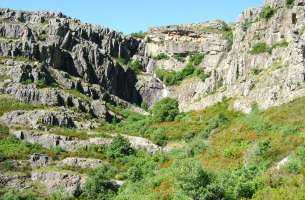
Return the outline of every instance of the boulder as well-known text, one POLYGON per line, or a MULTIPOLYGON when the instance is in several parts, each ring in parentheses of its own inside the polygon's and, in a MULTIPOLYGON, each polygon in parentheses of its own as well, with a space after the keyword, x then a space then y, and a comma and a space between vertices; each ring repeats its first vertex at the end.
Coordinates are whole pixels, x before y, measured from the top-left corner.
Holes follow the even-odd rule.
POLYGON ((47 190, 48 193, 51 194, 58 191, 62 191, 62 190, 69 195, 72 196, 76 197, 80 195, 84 184, 84 179, 79 175, 70 173, 62 172, 42 171, 33 171, 31 174, 31 180, 33 181, 37 181, 42 183, 46 186, 47 190))

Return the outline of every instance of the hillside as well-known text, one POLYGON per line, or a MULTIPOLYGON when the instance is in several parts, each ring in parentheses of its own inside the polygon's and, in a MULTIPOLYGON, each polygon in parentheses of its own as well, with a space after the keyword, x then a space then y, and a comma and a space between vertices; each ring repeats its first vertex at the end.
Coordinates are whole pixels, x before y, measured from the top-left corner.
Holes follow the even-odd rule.
POLYGON ((0 198, 6 200, 58 199, 121 200, 233 200, 237 199, 278 200, 305 200, 305 194, 305 35, 305 13, 303 0, 265 0, 263 7, 244 11, 235 24, 217 20, 194 24, 175 25, 152 28, 145 33, 141 32, 127 35, 103 27, 86 24, 60 13, 46 12, 29 12, 0 8, 0 198))

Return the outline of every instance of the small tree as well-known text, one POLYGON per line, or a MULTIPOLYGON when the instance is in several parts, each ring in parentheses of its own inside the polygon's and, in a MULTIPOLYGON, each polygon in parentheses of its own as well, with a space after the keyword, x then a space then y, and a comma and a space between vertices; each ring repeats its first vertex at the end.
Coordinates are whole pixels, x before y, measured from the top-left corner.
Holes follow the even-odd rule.
POLYGON ((109 173, 110 169, 108 166, 104 165, 100 167, 99 167, 91 172, 88 177, 85 185, 84 190, 82 195, 83 199, 94 200, 107 200, 112 199, 115 193, 114 190, 114 186, 110 180, 110 176, 109 173))
POLYGON ((107 150, 107 156, 114 159, 115 158, 122 157, 128 155, 130 155, 134 153, 134 151, 131 147, 131 145, 129 141, 125 138, 120 135, 116 137, 115 137, 110 145, 107 150))
POLYGON ((173 121, 178 114, 179 114, 179 110, 178 106, 179 106, 178 102, 176 99, 168 98, 164 98, 155 104, 152 109, 152 116, 154 121, 158 122, 169 121, 173 121))
POLYGON ((175 172, 174 170, 177 185, 181 188, 183 192, 193 199, 201 199, 200 196, 204 193, 206 192, 206 187, 212 182, 212 178, 210 174, 202 168, 200 163, 192 159, 187 159, 185 160, 179 161, 175 163, 175 172))

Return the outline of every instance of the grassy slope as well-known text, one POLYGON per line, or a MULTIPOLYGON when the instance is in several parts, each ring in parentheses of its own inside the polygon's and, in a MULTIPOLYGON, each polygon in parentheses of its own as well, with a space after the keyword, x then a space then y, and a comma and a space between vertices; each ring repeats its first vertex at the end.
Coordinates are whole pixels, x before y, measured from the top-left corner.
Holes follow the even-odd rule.
MULTIPOLYGON (((259 185, 253 199, 300 199, 304 197, 304 188, 305 172, 303 164, 299 170, 288 170, 290 163, 287 167, 275 172, 274 167, 277 163, 287 156, 292 155, 300 148, 304 147, 305 142, 304 138, 305 118, 305 98, 301 98, 290 103, 262 112, 257 111, 255 114, 246 115, 228 110, 229 101, 212 107, 202 111, 188 113, 184 116, 184 120, 157 124, 152 124, 151 127, 160 127, 165 128, 170 140, 179 141, 191 132, 199 135, 211 118, 220 113, 224 113, 230 119, 230 123, 225 128, 217 129, 207 141, 208 146, 204 150, 193 157, 200 161, 203 167, 217 175, 223 172, 233 173, 234 170, 240 169, 247 164, 253 163, 259 168, 259 172, 255 178, 259 185), (260 155, 252 152, 257 151, 257 146, 263 143, 268 140, 268 148, 260 155)), ((172 164, 175 160, 183 159, 192 155, 185 155, 185 151, 181 150, 168 155, 167 160, 160 165, 155 175, 133 184, 128 184, 118 197, 118 199, 171 199, 176 192, 172 164)), ((192 143, 188 143, 184 149, 188 149, 192 143)), ((196 140, 201 140, 198 137, 194 136, 196 140)))
MULTIPOLYGON (((232 174, 246 165, 253 163, 258 166, 259 172, 254 179, 260 184, 252 199, 302 199, 304 194, 305 169, 303 165, 293 163, 275 173, 272 168, 280 161, 287 156, 292 155, 293 161, 302 162, 300 155, 296 156, 296 150, 304 147, 305 113, 305 98, 300 98, 290 103, 270 109, 264 112, 257 111, 249 115, 245 115, 228 109, 230 104, 229 100, 206 109, 181 115, 173 122, 154 123, 146 117, 124 110, 123 114, 127 119, 119 123, 105 125, 101 130, 112 131, 150 137, 156 129, 162 129, 166 135, 169 143, 178 143, 184 147, 169 154, 150 156, 142 152, 116 160, 108 160, 117 170, 115 178, 126 179, 126 172, 130 167, 137 166, 143 170, 143 180, 133 183, 128 181, 126 185, 121 189, 117 199, 170 199, 177 194, 177 189, 175 183, 175 169, 172 164, 178 160, 182 160, 192 157, 200 162, 204 168, 219 177, 223 172, 232 174), (221 112, 228 120, 227 124, 217 126, 209 135, 205 135, 207 129, 213 121, 221 112), (257 146, 267 141, 268 145, 261 155, 256 154, 257 146)), ((58 150, 48 150, 11 139, 7 136, 8 129, 1 125, 1 131, 0 151, 5 159, 26 159, 31 153, 46 153, 55 158, 59 156, 63 158, 69 156, 91 157, 95 158, 106 159, 103 149, 95 148, 86 151, 82 150, 74 153, 69 153, 58 150)), ((0 113, 21 109, 28 110, 41 107, 13 101, 3 97, 0 102, 0 113)), ((84 133, 78 133, 83 137, 87 137, 84 133)))

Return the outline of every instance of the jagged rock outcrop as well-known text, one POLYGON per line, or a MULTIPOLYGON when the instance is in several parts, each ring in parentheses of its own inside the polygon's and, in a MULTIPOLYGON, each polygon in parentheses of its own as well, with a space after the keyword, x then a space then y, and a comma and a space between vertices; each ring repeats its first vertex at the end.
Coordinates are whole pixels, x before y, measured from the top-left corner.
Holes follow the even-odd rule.
POLYGON ((63 127, 72 128, 76 127, 73 120, 68 114, 69 113, 61 112, 43 110, 31 111, 26 111, 18 110, 20 111, 15 111, 7 113, 4 114, 0 119, 0 121, 8 125, 12 125, 16 124, 21 125, 25 125, 25 126, 29 125, 34 128, 37 128, 40 124, 48 126, 58 126, 63 127))
POLYGON ((21 189, 25 187, 26 185, 26 183, 29 178, 29 176, 27 175, 10 175, 2 174, 1 172, 0 177, 0 187, 2 188, 7 187, 17 189, 21 189))
POLYGON ((29 161, 31 166, 34 167, 43 167, 49 165, 52 161, 52 160, 48 155, 38 154, 33 154, 32 156, 31 154, 29 161))
POLYGON ((31 180, 33 181, 37 181, 43 183, 46 187, 49 194, 60 191, 63 191, 69 195, 72 196, 76 197, 80 195, 85 181, 80 175, 71 173, 63 172, 43 171, 35 171, 31 173, 31 180))
MULTIPOLYGON (((52 134, 40 132, 28 131, 14 131, 12 134, 18 139, 34 144, 39 144, 46 148, 50 148, 59 147, 67 151, 76 151, 82 148, 87 149, 91 146, 94 145, 106 146, 112 143, 112 138, 100 138, 96 137, 94 138, 90 138, 86 140, 79 140, 81 139, 52 134)), ((141 149, 145 150, 150 153, 155 153, 163 149, 157 145, 153 143, 147 139, 139 137, 129 136, 125 136, 130 142, 132 147, 136 149, 141 149)))
MULTIPOLYGON (((66 17, 61 13, 39 12, 32 12, 34 13, 5 9, 0 9, 0 16, 1 21, 0 28, 0 36, 2 39, 0 45, 0 56, 24 57, 32 60, 36 60, 46 68, 50 68, 60 70, 66 72, 71 76, 80 77, 90 84, 99 84, 107 91, 133 103, 139 103, 141 100, 134 86, 136 81, 134 74, 129 71, 125 71, 115 60, 118 58, 123 58, 128 61, 137 53, 140 45, 139 41, 130 37, 126 37, 119 33, 106 28, 79 23, 81 21, 66 17)), ((27 67, 22 67, 24 71, 23 76, 26 76, 27 67)), ((28 79, 33 77, 24 77, 28 79)))
POLYGON ((152 61, 146 68, 151 73, 161 66, 168 70, 180 70, 189 60, 188 55, 193 52, 203 52, 206 56, 196 68, 204 69, 210 76, 203 81, 194 78, 186 80, 177 86, 168 87, 167 96, 178 98, 181 110, 186 111, 202 109, 226 98, 235 98, 233 108, 250 113, 251 105, 255 102, 263 109, 282 104, 304 95, 305 90, 304 37, 303 25, 305 20, 302 1, 295 1, 289 9, 284 0, 267 0, 264 6, 270 6, 274 11, 274 15, 267 19, 259 16, 263 8, 246 10, 235 24, 225 25, 231 27, 233 37, 229 38, 230 30, 221 28, 223 22, 215 21, 205 23, 155 28, 150 30, 146 37, 146 55, 155 55, 161 52, 167 54, 170 58, 152 61), (263 44, 266 48, 260 52, 250 52, 258 44, 263 44), (174 54, 180 54, 178 60, 174 54), (232 44, 230 48, 230 39, 232 44))
POLYGON ((29 131, 16 131, 12 134, 17 138, 21 140, 23 140, 33 144, 39 144, 44 147, 46 148, 50 148, 59 147, 67 151, 75 151, 82 148, 87 148, 91 145, 102 145, 100 146, 108 145, 111 143, 111 139, 105 138, 91 138, 87 140, 82 140, 75 138, 68 137, 45 133, 40 133, 29 131))

